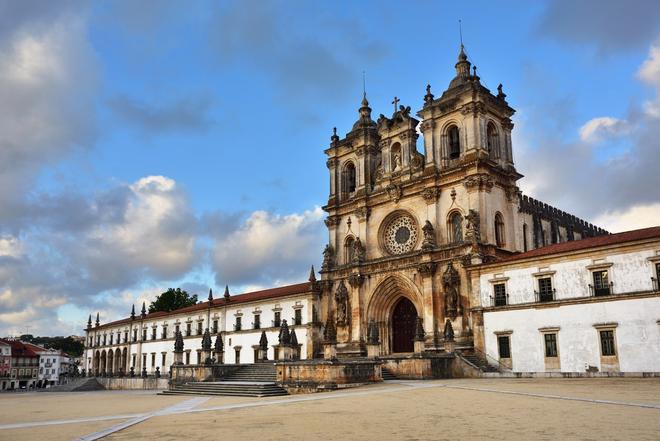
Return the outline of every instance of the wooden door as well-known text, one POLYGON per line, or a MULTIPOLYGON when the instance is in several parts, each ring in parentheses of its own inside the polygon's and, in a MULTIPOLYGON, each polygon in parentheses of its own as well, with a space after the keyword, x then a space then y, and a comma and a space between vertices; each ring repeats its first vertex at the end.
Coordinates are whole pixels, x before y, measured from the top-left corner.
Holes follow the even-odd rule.
POLYGON ((403 298, 395 306, 392 317, 392 329, 393 343, 392 352, 396 353, 409 352, 414 352, 414 338, 417 316, 417 312, 415 307, 410 300, 403 298))

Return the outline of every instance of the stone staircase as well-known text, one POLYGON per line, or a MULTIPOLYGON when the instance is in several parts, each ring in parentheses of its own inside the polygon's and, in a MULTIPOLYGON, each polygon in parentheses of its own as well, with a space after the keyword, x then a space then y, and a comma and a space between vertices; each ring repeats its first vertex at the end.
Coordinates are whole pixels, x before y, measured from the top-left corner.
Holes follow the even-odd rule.
POLYGON ((288 394, 286 390, 276 384, 276 376, 275 365, 268 363, 259 363, 257 364, 245 365, 222 380, 210 382, 191 382, 175 386, 172 390, 163 391, 161 395, 200 395, 223 396, 260 397, 280 396, 288 394))
POLYGON ((79 378, 62 385, 54 386, 49 388, 43 389, 38 389, 36 390, 47 392, 77 392, 88 391, 103 390, 106 388, 96 380, 97 379, 92 377, 90 378, 79 378))
POLYGON ((497 367, 492 365, 485 360, 484 357, 479 355, 473 351, 468 350, 460 352, 460 356, 467 361, 478 368, 482 372, 501 372, 497 367))
POLYGON ((395 380, 399 379, 392 373, 392 372, 387 369, 383 367, 381 368, 382 372, 382 377, 384 381, 395 380))

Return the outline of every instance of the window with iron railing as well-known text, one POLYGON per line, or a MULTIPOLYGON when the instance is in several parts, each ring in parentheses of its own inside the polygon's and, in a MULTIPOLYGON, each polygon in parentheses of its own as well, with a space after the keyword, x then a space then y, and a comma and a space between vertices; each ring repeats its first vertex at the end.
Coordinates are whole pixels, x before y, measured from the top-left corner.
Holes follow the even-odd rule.
POLYGON ((593 285, 589 285, 591 292, 592 296, 603 296, 610 295, 612 292, 613 283, 609 281, 609 276, 607 270, 598 270, 592 272, 593 281, 593 285))
POLYGON ((197 325, 197 335, 202 335, 203 331, 203 322, 199 321, 197 325))
POLYGON ((259 329, 261 328, 260 319, 260 314, 255 314, 254 316, 254 320, 253 325, 254 329, 259 329))
POLYGON ((218 332, 218 320, 216 319, 217 320, 213 320, 213 324, 212 333, 217 334, 218 332))
POLYGON ((167 339, 168 335, 167 334, 167 327, 163 327, 162 330, 162 339, 167 339))
POLYGON ((552 286, 552 279, 549 277, 538 278, 538 287, 537 298, 539 302, 543 302, 552 301, 555 299, 555 291, 552 286))
POLYGON ((190 336, 191 334, 191 323, 187 323, 186 326, 186 336, 190 336))
POLYGON ((660 263, 656 263, 655 266, 655 277, 652 277, 653 290, 656 291, 660 291, 660 263))
POLYGON ((242 317, 238 316, 240 317, 236 317, 234 328, 235 331, 240 331, 242 328, 242 317))
POLYGON ((133 339, 132 339, 134 343, 137 342, 137 332, 138 332, 136 328, 133 332, 133 339))
POLYGON ((275 311, 274 314, 273 327, 280 327, 281 325, 281 312, 279 311, 275 311))
POLYGON ((506 287, 504 283, 498 283, 493 285, 494 295, 494 306, 506 306, 508 302, 507 301, 508 296, 506 292, 506 287))
POLYGON ((294 319, 293 321, 294 325, 301 325, 302 323, 302 310, 300 309, 296 309, 294 312, 294 319))

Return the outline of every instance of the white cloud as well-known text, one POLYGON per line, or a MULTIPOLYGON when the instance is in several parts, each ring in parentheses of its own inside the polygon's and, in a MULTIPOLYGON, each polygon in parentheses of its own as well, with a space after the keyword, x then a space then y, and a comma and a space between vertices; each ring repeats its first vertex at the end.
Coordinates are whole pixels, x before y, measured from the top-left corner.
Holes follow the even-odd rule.
POLYGON ((641 66, 638 72, 638 77, 647 84, 655 88, 656 95, 655 99, 647 101, 645 104, 645 109, 648 116, 655 118, 660 118, 660 45, 654 45, 650 48, 648 57, 641 66))
POLYGON ((660 202, 643 205, 636 205, 627 209, 607 212, 599 216, 595 219, 595 223, 603 227, 611 232, 619 232, 648 227, 654 227, 660 225, 660 202))
POLYGON ((579 130, 580 137, 583 142, 595 143, 607 138, 625 135, 631 131, 627 121, 611 117, 598 117, 590 120, 582 126, 579 130))
POLYGON ((274 281, 291 280, 302 281, 309 270, 309 265, 317 263, 320 258, 323 238, 322 229, 323 212, 319 206, 314 209, 301 214, 277 215, 263 211, 255 211, 249 217, 236 231, 216 241, 213 258, 217 276, 218 284, 263 286, 274 281))

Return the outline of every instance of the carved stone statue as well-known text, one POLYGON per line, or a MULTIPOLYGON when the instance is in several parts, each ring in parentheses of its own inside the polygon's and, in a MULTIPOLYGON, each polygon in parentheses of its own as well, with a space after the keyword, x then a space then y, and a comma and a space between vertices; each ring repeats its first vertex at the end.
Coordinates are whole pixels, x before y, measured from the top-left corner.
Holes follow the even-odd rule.
POLYGON ((281 323, 280 330, 278 338, 279 340, 279 344, 283 346, 288 346, 290 343, 290 334, 288 326, 288 325, 285 318, 281 323))
POLYGON ((479 214, 476 210, 470 209, 468 214, 465 218, 467 223, 466 228, 466 240, 471 243, 475 244, 481 242, 480 233, 480 219, 479 214))
POLYGON ((337 325, 345 325, 347 320, 348 300, 348 291, 345 285, 343 279, 339 285, 335 294, 335 298, 337 314, 337 325))
POLYGON ((332 342, 336 341, 337 334, 332 314, 328 314, 328 319, 325 326, 324 333, 324 340, 328 342, 332 342))
POLYGON ((334 250, 332 246, 328 244, 325 248, 323 252, 323 256, 322 269, 323 271, 327 271, 332 268, 332 267, 334 263, 334 250))
POLYGON ((360 239, 358 236, 353 243, 352 263, 357 264, 363 263, 366 259, 366 249, 362 244, 360 239))
POLYGON ((396 171, 400 169, 401 167, 401 160, 400 155, 395 153, 393 156, 393 164, 392 171, 396 171))
POLYGON ((454 341, 454 332, 453 327, 450 320, 446 319, 444 330, 444 337, 445 341, 454 341))
POLYGON ((368 326, 367 341, 368 344, 373 344, 371 345, 379 344, 379 332, 378 327, 376 323, 373 319, 371 319, 368 326))
POLYGON ((180 331, 176 333, 175 337, 174 348, 174 352, 177 353, 182 353, 184 348, 184 343, 182 335, 180 331))
POLYGON ((434 229, 430 221, 426 220, 425 224, 422 228, 424 238, 422 244, 422 251, 428 251, 434 249, 436 246, 436 239, 434 229))
POLYGON ((443 275, 442 279, 445 296, 445 316, 453 319, 457 316, 459 308, 459 298, 460 276, 451 262, 447 266, 447 268, 443 275))

